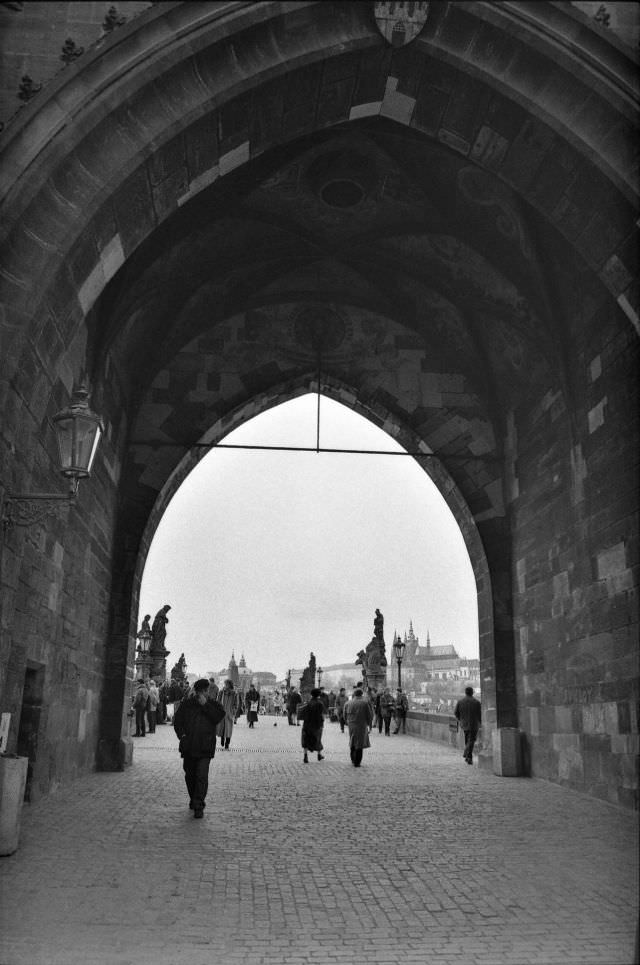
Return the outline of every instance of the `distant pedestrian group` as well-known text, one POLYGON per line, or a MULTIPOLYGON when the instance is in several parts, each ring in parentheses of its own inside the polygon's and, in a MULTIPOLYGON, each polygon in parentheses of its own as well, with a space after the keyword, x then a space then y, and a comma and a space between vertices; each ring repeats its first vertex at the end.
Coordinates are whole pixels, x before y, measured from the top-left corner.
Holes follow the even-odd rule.
MULTIPOLYGON (((349 697, 344 687, 329 701, 321 688, 313 688, 306 702, 296 688, 290 688, 284 701, 290 726, 302 725, 300 740, 304 764, 310 764, 310 755, 315 754, 319 763, 324 760, 323 734, 326 719, 337 722, 342 733, 347 733, 350 759, 354 767, 361 768, 365 750, 371 747, 370 735, 376 724, 380 735, 406 733, 408 702, 406 695, 399 687, 394 695, 387 686, 380 694, 358 681, 349 697), (396 728, 390 731, 393 720, 396 728)), ((206 802, 210 761, 214 757, 218 737, 221 750, 229 750, 234 724, 237 720, 240 697, 229 678, 219 691, 213 679, 202 678, 195 682, 190 692, 178 705, 173 718, 173 727, 178 738, 190 806, 196 818, 202 818, 206 802)), ((465 734, 464 760, 470 765, 481 722, 481 705, 467 686, 464 697, 457 702, 454 713, 465 734)), ((150 697, 155 685, 148 686, 139 680, 133 700, 138 735, 144 736, 145 726, 143 711, 147 714, 151 733, 155 727, 154 713, 157 702, 150 697)), ((258 721, 260 694, 253 685, 246 695, 246 712, 249 729, 258 721)))
POLYGON ((150 678, 146 683, 143 678, 139 678, 135 692, 132 699, 132 714, 135 718, 135 737, 146 737, 146 732, 155 733, 157 717, 160 705, 160 692, 156 683, 150 678))

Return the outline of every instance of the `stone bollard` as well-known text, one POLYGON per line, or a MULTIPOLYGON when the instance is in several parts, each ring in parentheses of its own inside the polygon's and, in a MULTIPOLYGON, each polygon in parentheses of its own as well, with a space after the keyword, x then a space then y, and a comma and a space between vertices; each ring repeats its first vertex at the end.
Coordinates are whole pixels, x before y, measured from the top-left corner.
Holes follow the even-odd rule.
POLYGON ((0 856, 12 855, 18 847, 21 813, 27 778, 28 758, 3 753, 0 757, 0 856))

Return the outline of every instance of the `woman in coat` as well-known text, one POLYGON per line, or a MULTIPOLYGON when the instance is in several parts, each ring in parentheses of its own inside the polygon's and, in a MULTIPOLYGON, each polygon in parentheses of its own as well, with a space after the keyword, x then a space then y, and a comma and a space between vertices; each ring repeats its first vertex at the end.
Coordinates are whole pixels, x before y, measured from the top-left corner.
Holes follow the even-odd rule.
POLYGON ((321 698, 321 690, 314 687, 311 691, 311 699, 299 709, 299 713, 302 723, 301 743, 304 752, 303 763, 309 763, 308 752, 317 752, 317 761, 323 761, 322 749, 323 751, 322 737, 325 713, 325 705, 321 698))
POLYGON ((216 733, 220 737, 221 747, 228 751, 236 716, 237 704, 237 694, 234 689, 233 683, 230 679, 226 679, 223 687, 219 692, 217 699, 222 706, 225 712, 225 717, 217 726, 216 733))
POLYGON ((260 693, 252 683, 246 694, 247 719, 249 728, 253 728, 255 723, 258 722, 258 712, 260 697, 260 693))
POLYGON ((363 749, 370 747, 369 733, 373 722, 373 713, 370 701, 363 696, 362 688, 356 688, 351 699, 345 707, 345 714, 349 732, 350 754, 353 765, 357 767, 361 765, 363 754, 363 749))

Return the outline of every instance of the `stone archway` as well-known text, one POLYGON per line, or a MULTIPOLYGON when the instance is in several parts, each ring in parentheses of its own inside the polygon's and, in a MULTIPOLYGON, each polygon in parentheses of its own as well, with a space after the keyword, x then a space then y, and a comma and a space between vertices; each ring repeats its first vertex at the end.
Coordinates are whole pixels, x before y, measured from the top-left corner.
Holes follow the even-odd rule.
POLYGON ((51 669, 48 697, 67 687, 61 741, 51 736, 45 777, 88 766, 99 738, 103 763, 119 766, 123 694, 132 659, 131 582, 149 518, 172 474, 211 425, 224 434, 234 418, 313 372, 318 330, 325 378, 349 388, 362 411, 389 419, 437 453, 474 521, 490 573, 495 664, 485 664, 496 689, 496 725, 521 727, 530 740, 533 772, 602 794, 605 767, 616 770, 614 799, 630 801, 628 728, 634 694, 624 684, 633 673, 635 485, 633 395, 637 316, 633 274, 637 191, 629 131, 638 121, 631 56, 573 11, 553 5, 444 4, 435 6, 420 37, 405 49, 385 47, 368 4, 323 3, 153 7, 60 74, 7 128, 3 153, 3 346, 0 381, 7 416, 2 440, 5 489, 45 488, 54 453, 46 418, 64 403, 75 379, 87 371, 108 432, 99 465, 67 528, 54 523, 32 542, 13 533, 5 553, 8 706, 18 706, 23 660, 42 654, 51 669), (75 764, 64 760, 63 740, 83 735, 75 764), (607 704, 605 741, 595 725, 607 704), (80 727, 76 689, 85 703, 80 727), (604 501, 618 509, 603 518, 604 501))
MULTIPOLYGON (((491 669, 495 664, 493 624, 493 605, 490 573, 481 538, 474 520, 464 499, 443 464, 413 432, 399 424, 392 414, 380 408, 374 413, 360 404, 352 388, 330 379, 320 383, 322 396, 338 402, 384 430, 390 436, 405 447, 408 452, 418 454, 413 457, 438 489, 458 525, 468 553, 476 585, 478 622, 482 630, 479 641, 482 665, 487 669, 488 690, 484 694, 486 718, 489 725, 496 722, 496 696, 492 686, 494 679, 491 669)), ((159 524, 173 497, 192 470, 212 449, 224 441, 232 431, 268 409, 308 393, 316 394, 318 390, 317 375, 308 375, 291 384, 284 384, 274 388, 267 396, 260 397, 233 414, 234 418, 224 426, 218 424, 205 433, 198 446, 185 455, 168 480, 158 497, 147 522, 131 583, 132 619, 138 617, 138 599, 148 552, 159 524)))

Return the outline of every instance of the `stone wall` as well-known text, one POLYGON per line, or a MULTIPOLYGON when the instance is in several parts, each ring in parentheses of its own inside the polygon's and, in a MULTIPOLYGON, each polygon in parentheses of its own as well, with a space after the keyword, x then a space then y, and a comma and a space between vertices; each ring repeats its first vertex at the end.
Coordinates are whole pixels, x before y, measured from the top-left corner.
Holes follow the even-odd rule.
POLYGON ((637 504, 639 487, 635 416, 638 410, 638 339, 631 325, 619 325, 611 308, 592 285, 573 306, 577 352, 571 394, 577 408, 570 416, 551 391, 534 409, 513 413, 514 497, 511 502, 514 531, 515 607, 519 725, 525 733, 525 762, 530 773, 626 806, 637 806, 636 760, 640 745, 638 722, 637 574, 638 570, 637 504))
MULTIPOLYGON (((11 526, 0 546, 2 577, 2 676, 0 680, 0 707, 12 715, 7 751, 27 753, 36 759, 28 774, 31 801, 93 768, 100 731, 105 672, 105 645, 110 596, 114 485, 101 464, 90 480, 82 483, 75 503, 31 526, 11 526), (30 705, 28 677, 35 674, 40 680, 35 705, 30 705)), ((15 385, 5 397, 5 412, 16 413, 16 418, 4 419, 1 435, 15 455, 4 479, 11 479, 11 491, 64 492, 64 484, 56 472, 55 461, 42 452, 40 471, 31 475, 24 466, 26 437, 37 438, 43 414, 34 412, 15 385)), ((56 395, 63 402, 63 392, 56 395)))

